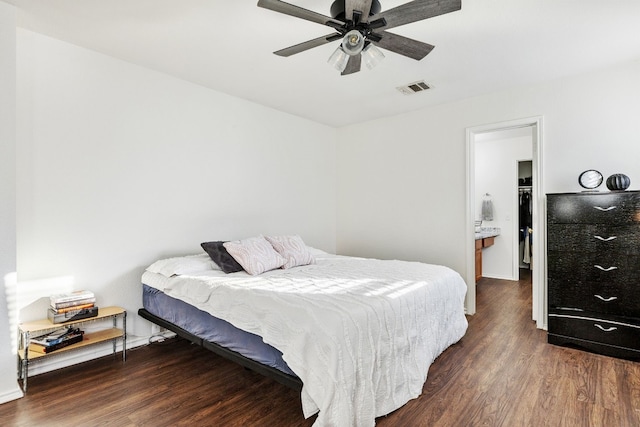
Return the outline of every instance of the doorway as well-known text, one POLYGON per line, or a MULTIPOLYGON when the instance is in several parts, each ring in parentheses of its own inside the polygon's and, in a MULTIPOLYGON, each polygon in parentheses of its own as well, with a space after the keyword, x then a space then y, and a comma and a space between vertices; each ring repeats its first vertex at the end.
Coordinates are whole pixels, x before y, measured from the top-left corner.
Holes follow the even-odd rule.
POLYGON ((525 259, 524 242, 526 229, 533 228, 528 220, 531 216, 530 205, 528 198, 529 193, 524 193, 525 188, 530 192, 532 177, 533 126, 524 126, 516 128, 480 133, 475 136, 475 190, 476 224, 480 222, 480 228, 498 234, 490 248, 483 248, 481 256, 483 277, 514 281, 518 280, 520 268, 525 259), (482 209, 487 199, 492 206, 492 215, 488 217, 482 209), (528 183, 528 187, 519 185, 521 180, 528 183), (525 166, 525 159, 529 161, 528 172, 525 166), (520 178, 521 173, 528 177, 520 178))
POLYGON ((519 160, 517 163, 518 179, 517 187, 518 191, 518 238, 517 259, 519 275, 521 281, 525 276, 530 278, 533 264, 532 249, 533 211, 532 201, 533 197, 532 172, 532 160, 519 160))
MULTIPOLYGON (((476 212, 476 145, 477 139, 482 139, 481 135, 493 132, 513 130, 521 128, 530 128, 532 137, 532 157, 531 161, 532 183, 531 188, 532 230, 530 238, 537 243, 531 247, 531 256, 534 261, 531 271, 532 277, 532 318, 540 329, 546 329, 546 310, 545 251, 544 199, 541 195, 542 183, 542 117, 535 117, 474 127, 466 129, 467 149, 467 211, 466 215, 467 225, 467 240, 466 244, 467 264, 466 280, 468 284, 467 299, 464 304, 468 314, 474 314, 476 309, 474 223, 476 212)), ((516 217, 511 219, 508 226, 514 230, 511 239, 518 240, 518 222, 516 217)), ((514 280, 518 278, 517 271, 514 280)))

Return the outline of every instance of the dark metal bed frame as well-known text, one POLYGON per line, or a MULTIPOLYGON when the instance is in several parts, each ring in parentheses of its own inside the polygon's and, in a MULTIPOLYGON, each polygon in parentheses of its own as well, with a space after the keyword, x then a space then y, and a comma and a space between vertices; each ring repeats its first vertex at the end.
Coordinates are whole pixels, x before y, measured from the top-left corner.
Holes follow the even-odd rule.
POLYGON ((140 316, 159 326, 169 330, 175 333, 179 336, 189 341, 215 353, 244 367, 250 369, 267 377, 271 378, 280 383, 295 390, 301 391, 303 383, 298 377, 285 373, 275 368, 261 364, 238 353, 215 343, 207 341, 151 313, 142 307, 138 312, 140 316))

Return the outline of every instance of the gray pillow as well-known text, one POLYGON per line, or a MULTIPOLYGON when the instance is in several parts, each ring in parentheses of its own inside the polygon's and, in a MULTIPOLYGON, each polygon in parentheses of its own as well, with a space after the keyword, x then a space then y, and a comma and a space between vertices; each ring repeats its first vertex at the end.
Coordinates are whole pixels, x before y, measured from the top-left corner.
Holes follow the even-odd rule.
POLYGON ((201 247, 205 250, 215 264, 217 264, 223 272, 228 273, 243 271, 242 266, 231 256, 223 245, 225 241, 215 241, 211 242, 205 242, 201 243, 201 247))

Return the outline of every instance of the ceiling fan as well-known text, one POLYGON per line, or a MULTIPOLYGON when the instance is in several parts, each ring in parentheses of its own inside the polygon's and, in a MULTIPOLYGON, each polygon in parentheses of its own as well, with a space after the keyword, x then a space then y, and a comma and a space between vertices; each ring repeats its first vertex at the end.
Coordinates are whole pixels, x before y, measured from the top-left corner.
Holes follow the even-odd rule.
POLYGON ((373 68, 384 56, 377 47, 417 60, 423 59, 435 46, 385 31, 385 30, 455 11, 461 10, 461 0, 415 0, 382 12, 380 2, 376 0, 335 0, 330 9, 331 17, 278 0, 259 0, 257 6, 331 27, 337 32, 273 52, 277 55, 286 57, 335 41, 342 40, 341 44, 331 56, 328 62, 338 69, 343 76, 360 71, 362 62, 369 68, 373 68))

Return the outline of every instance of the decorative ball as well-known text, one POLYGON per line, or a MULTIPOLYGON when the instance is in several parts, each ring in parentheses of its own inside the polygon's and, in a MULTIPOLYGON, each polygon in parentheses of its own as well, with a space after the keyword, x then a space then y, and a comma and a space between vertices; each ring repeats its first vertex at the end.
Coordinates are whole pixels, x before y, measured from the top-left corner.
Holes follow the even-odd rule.
POLYGON ((607 178, 606 183, 607 188, 612 191, 623 191, 627 189, 630 185, 630 178, 623 174, 613 174, 607 178))

